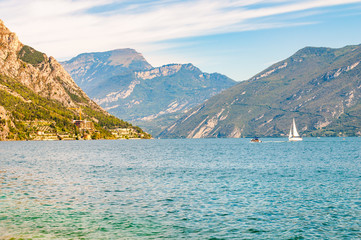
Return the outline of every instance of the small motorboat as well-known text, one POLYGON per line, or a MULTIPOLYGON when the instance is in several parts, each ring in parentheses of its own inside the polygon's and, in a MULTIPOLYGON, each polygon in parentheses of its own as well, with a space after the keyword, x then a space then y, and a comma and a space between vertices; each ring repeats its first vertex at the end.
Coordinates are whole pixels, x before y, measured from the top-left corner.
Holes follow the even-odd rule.
POLYGON ((262 142, 259 138, 255 137, 251 139, 251 142, 262 142))

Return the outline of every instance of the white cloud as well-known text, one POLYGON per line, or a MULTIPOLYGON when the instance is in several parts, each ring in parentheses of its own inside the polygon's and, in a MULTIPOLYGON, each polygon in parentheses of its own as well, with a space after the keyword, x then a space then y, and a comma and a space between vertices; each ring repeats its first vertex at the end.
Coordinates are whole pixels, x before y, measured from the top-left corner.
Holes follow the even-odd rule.
POLYGON ((31 0, 0 1, 0 15, 8 27, 19 35, 21 41, 51 55, 61 59, 70 57, 82 52, 97 51, 103 51, 117 48, 130 47, 145 51, 155 46, 159 47, 159 42, 174 39, 231 32, 296 25, 301 23, 278 21, 276 16, 283 14, 293 13, 325 7, 350 3, 361 2, 361 0, 320 0, 298 1, 272 0, 268 1, 262 0, 212 0, 176 1, 164 0, 149 2, 145 5, 134 3, 136 1, 94 0, 31 0), (116 7, 111 11, 100 13, 92 13, 91 9, 97 8, 101 10, 102 6, 117 3, 123 7, 116 7), (263 22, 259 19, 274 17, 274 21, 263 22))

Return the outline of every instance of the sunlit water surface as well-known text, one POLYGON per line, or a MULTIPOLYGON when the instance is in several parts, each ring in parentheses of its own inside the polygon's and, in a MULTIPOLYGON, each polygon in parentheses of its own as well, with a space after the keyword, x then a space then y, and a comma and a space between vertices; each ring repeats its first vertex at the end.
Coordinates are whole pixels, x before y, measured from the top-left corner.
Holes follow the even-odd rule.
POLYGON ((361 239, 361 138, 309 138, 301 142, 290 143, 279 139, 263 139, 264 143, 250 143, 248 139, 198 139, 164 140, 96 141, 20 142, 0 142, 0 239, 159 239, 163 238, 172 239, 361 239))

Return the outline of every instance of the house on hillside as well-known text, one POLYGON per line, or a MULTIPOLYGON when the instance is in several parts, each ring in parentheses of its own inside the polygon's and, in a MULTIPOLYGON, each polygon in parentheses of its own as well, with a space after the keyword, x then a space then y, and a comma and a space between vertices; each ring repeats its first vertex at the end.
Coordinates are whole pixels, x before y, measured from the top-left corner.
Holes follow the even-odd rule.
POLYGON ((78 127, 81 130, 86 130, 93 131, 95 130, 94 123, 92 121, 82 120, 73 120, 74 125, 78 127))

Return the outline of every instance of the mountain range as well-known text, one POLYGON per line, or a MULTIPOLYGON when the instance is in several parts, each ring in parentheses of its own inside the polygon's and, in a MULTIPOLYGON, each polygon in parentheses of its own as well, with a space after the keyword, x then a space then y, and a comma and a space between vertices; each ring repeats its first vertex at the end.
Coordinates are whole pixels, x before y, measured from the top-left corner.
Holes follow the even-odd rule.
POLYGON ((203 102, 210 97, 236 84, 236 82, 225 76, 217 73, 209 74, 203 72, 192 64, 170 64, 159 67, 152 67, 141 54, 132 49, 120 49, 111 51, 92 53, 84 53, 77 56, 68 61, 62 62, 63 67, 68 71, 75 81, 92 99, 106 110, 118 117, 134 123, 140 126, 155 136, 193 107, 203 102))
POLYGON ((11 32, 0 19, 0 140, 29 140, 39 137, 38 135, 47 136, 53 136, 61 138, 60 133, 70 138, 79 133, 78 127, 74 125, 73 120, 79 119, 80 115, 89 122, 86 132, 91 132, 94 138, 114 138, 114 135, 108 130, 112 128, 123 128, 128 129, 138 137, 150 137, 140 129, 109 114, 89 98, 64 69, 53 57, 49 57, 45 54, 38 51, 31 47, 21 43, 15 33, 11 32))
POLYGON ((95 125, 82 131, 96 138, 115 138, 120 136, 149 138, 150 136, 139 128, 109 114, 106 110, 124 119, 132 121, 150 130, 156 136, 163 138, 247 137, 278 137, 287 136, 293 118, 295 119, 300 133, 304 136, 361 136, 361 44, 336 49, 320 47, 307 47, 300 50, 290 57, 273 65, 246 81, 236 83, 232 79, 217 73, 209 74, 203 72, 192 64, 170 64, 159 67, 152 67, 141 54, 132 49, 121 49, 98 53, 85 53, 61 64, 54 59, 20 42, 15 34, 10 31, 0 19, 0 140, 24 140, 38 139, 40 135, 53 135, 61 138, 67 134, 70 138, 79 134, 80 127, 73 120, 81 117, 95 125), (75 82, 65 69, 74 77, 75 82))
POLYGON ((163 138, 194 138, 217 137, 278 137, 287 135, 293 118, 295 118, 299 130, 303 136, 361 136, 361 45, 355 45, 336 49, 320 47, 307 47, 300 50, 290 57, 273 65, 250 79, 242 82, 216 95, 189 111, 173 124, 168 127, 159 135, 163 138))

